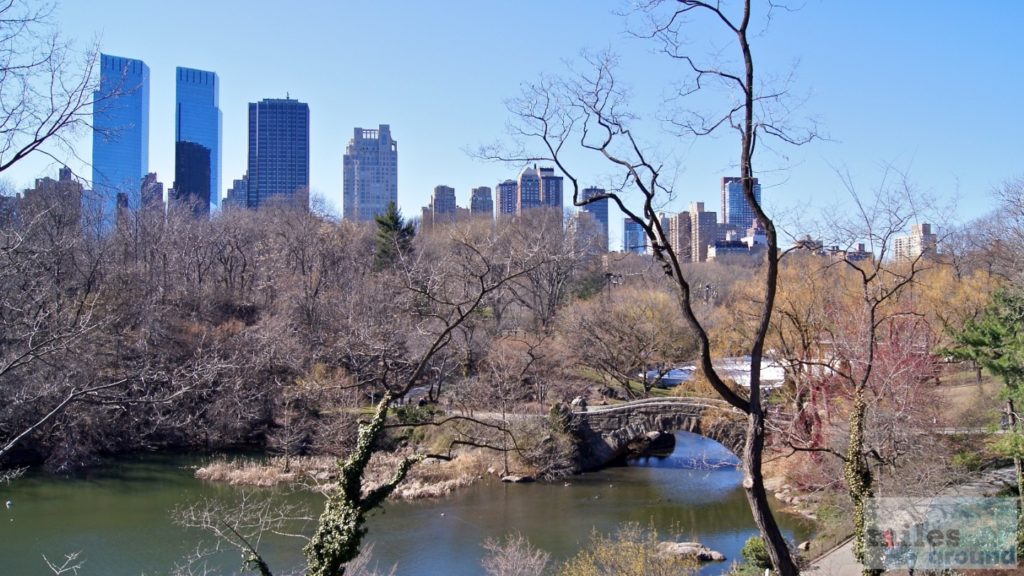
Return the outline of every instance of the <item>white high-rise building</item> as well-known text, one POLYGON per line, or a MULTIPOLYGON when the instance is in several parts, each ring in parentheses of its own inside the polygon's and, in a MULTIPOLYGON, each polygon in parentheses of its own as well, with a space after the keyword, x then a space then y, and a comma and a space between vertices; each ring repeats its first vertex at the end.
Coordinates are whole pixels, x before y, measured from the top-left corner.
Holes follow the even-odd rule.
POLYGON ((931 225, 927 223, 921 223, 912 225, 910 236, 895 237, 894 245, 895 259, 899 261, 911 261, 927 255, 934 255, 937 247, 937 235, 931 232, 931 225))
POLYGON ((355 128, 353 138, 349 141, 343 161, 343 214, 345 219, 371 221, 376 215, 384 213, 389 203, 397 201, 397 143, 391 136, 389 124, 381 124, 378 129, 367 129, 355 128))

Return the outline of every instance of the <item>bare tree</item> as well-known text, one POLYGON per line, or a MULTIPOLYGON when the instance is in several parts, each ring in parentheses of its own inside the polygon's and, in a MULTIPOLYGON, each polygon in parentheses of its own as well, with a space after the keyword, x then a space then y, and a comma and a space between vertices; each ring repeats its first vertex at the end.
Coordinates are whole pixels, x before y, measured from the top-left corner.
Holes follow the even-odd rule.
POLYGON ((542 550, 532 547, 527 539, 520 533, 508 534, 501 542, 490 538, 484 543, 484 547, 487 552, 481 563, 485 573, 489 576, 542 576, 550 560, 550 555, 542 550))
POLYGON ((89 127, 96 81, 94 75, 98 54, 96 48, 79 55, 69 42, 62 38, 51 19, 54 9, 54 4, 14 0, 0 1, 0 173, 26 157, 37 152, 56 158, 56 147, 67 153, 74 153, 72 138, 83 129, 89 127))
MULTIPOLYGON (((682 99, 714 84, 733 97, 725 110, 711 115, 691 114, 671 121, 675 131, 690 136, 701 136, 732 128, 740 135, 739 168, 745 198, 766 230, 767 246, 762 305, 750 348, 750 385, 748 398, 730 388, 713 365, 709 335, 693 310, 693 289, 659 216, 660 203, 673 195, 662 163, 649 153, 632 126, 635 117, 628 111, 626 90, 616 81, 616 58, 606 54, 587 58, 592 70, 564 83, 547 79, 524 86, 523 95, 510 103, 510 110, 518 119, 512 134, 518 139, 535 143, 518 153, 483 149, 481 155, 507 161, 551 161, 569 178, 576 206, 608 199, 644 230, 655 256, 675 286, 680 311, 699 342, 701 368, 718 395, 748 416, 747 441, 742 458, 747 473, 743 483, 756 522, 765 540, 776 572, 788 576, 799 572, 769 507, 761 470, 767 412, 762 402, 760 375, 765 340, 774 307, 778 280, 779 246, 775 225, 754 196, 754 153, 764 136, 797 146, 816 137, 814 131, 791 131, 786 111, 779 109, 787 93, 764 91, 755 81, 754 55, 748 40, 752 17, 750 0, 743 1, 737 15, 730 14, 720 3, 695 0, 653 0, 639 5, 649 24, 644 35, 661 43, 664 52, 681 64, 693 81, 678 94, 682 99), (735 44, 740 63, 734 67, 703 65, 684 51, 688 21, 702 17, 713 23, 735 44), (583 201, 580 183, 569 163, 568 150, 575 144, 604 158, 620 172, 620 184, 605 194, 583 201), (627 197, 636 193, 641 199, 640 209, 633 208, 627 197)), ((769 4, 769 19, 774 5, 769 4)))

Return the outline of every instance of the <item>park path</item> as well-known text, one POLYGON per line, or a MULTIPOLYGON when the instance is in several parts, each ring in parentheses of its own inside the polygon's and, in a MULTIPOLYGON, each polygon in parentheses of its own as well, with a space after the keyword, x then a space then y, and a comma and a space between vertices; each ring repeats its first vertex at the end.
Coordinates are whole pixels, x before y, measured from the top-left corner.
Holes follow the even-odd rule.
MULTIPOLYGON (((967 497, 986 496, 993 496, 1001 492, 1008 487, 1016 485, 1014 468, 1010 467, 981 473, 968 482, 948 488, 941 493, 942 496, 963 496, 967 497)), ((862 572, 862 566, 855 560, 853 552, 853 541, 850 539, 813 561, 810 568, 802 572, 805 576, 859 576, 862 572)))

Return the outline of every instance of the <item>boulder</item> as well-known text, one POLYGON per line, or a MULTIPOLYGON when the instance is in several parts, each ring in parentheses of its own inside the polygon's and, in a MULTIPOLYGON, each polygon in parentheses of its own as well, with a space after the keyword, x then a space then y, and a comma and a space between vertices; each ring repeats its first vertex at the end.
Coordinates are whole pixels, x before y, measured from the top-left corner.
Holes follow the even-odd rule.
POLYGON ((726 557, 720 552, 712 550, 697 542, 660 542, 658 545, 659 552, 665 555, 693 559, 701 562, 716 561, 716 562, 725 561, 726 557))
POLYGON ((810 550, 811 545, 810 541, 804 541, 798 545, 798 549, 801 551, 805 551, 805 552, 810 550))
POLYGON ((510 483, 529 483, 535 481, 533 477, 526 475, 507 475, 501 478, 501 482, 510 483))

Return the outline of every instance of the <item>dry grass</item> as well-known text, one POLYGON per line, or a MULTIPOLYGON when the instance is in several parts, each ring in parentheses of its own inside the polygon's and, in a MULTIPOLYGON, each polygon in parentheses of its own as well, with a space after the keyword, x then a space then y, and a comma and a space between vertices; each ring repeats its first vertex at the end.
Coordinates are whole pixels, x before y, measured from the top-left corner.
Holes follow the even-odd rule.
MULTIPOLYGON (((338 473, 337 460, 330 457, 315 456, 311 457, 275 457, 264 460, 233 459, 223 458, 215 460, 197 470, 194 475, 201 480, 237 485, 267 487, 294 485, 325 491, 332 490, 338 473)), ((480 450, 459 452, 451 461, 427 460, 414 466, 408 477, 393 494, 392 498, 406 500, 441 497, 449 494, 501 469, 500 455, 480 450)), ((369 489, 381 484, 391 477, 406 453, 375 454, 366 471, 365 486, 369 489)))

